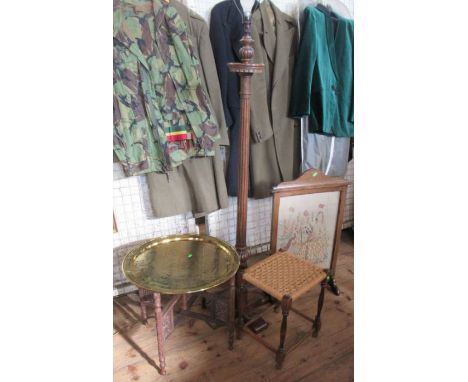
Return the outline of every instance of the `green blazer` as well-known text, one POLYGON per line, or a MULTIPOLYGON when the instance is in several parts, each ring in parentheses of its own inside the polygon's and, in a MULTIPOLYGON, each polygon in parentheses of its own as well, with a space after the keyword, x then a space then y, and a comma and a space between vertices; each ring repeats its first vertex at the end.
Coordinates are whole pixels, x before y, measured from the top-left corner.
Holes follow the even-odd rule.
POLYGON ((353 46, 354 24, 353 20, 346 19, 334 13, 330 14, 309 5, 305 10, 302 36, 297 60, 295 66, 290 109, 291 116, 297 118, 309 115, 309 131, 319 133, 341 137, 354 137, 353 57, 353 46))

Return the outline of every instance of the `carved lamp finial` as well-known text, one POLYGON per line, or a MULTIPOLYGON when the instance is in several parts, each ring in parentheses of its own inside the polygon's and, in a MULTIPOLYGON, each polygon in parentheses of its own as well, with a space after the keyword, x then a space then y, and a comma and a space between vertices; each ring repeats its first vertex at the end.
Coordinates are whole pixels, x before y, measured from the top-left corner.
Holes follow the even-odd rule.
POLYGON ((252 61, 254 54, 253 44, 254 40, 252 39, 251 32, 251 12, 246 11, 244 15, 243 26, 244 24, 244 34, 240 41, 242 45, 239 51, 240 56, 242 62, 248 63, 252 61))
MULTIPOLYGON (((241 62, 233 63, 228 63, 229 71, 239 73, 240 76, 247 76, 251 75, 255 73, 261 73, 263 69, 264 65, 262 64, 254 64, 253 61, 254 53, 252 33, 252 17, 251 12, 245 11, 243 19, 244 33, 240 41, 242 45, 239 51, 241 62)), ((250 87, 249 84, 245 86, 250 87)))

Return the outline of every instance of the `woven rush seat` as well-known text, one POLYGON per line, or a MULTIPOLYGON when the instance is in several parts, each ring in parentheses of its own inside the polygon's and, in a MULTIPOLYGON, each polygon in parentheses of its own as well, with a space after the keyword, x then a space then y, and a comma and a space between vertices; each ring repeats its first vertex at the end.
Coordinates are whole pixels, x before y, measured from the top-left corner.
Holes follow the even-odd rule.
POLYGON ((247 269, 243 276, 244 280, 263 290, 280 301, 287 294, 294 300, 312 288, 326 278, 326 273, 319 267, 288 252, 278 252, 256 263, 247 269))

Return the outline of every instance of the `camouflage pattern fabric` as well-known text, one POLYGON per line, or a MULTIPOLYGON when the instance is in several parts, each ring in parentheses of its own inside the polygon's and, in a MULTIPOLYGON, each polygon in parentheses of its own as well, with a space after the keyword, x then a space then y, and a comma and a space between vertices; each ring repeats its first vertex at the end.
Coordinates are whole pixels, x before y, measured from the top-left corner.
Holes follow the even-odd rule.
POLYGON ((121 162, 127 175, 137 175, 152 172, 166 172, 179 165, 186 159, 196 156, 214 156, 214 142, 220 139, 218 124, 200 80, 200 63, 194 52, 185 23, 170 4, 159 0, 114 0, 114 151, 121 162))

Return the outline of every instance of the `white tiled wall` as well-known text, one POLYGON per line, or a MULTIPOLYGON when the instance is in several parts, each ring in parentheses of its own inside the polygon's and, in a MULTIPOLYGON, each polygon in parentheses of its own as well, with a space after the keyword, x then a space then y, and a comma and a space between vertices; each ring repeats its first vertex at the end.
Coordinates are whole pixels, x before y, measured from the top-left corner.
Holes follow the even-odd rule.
MULTIPOLYGON (((124 293, 136 289, 127 283, 120 268, 123 256, 132 248, 131 244, 138 241, 143 241, 159 236, 179 233, 198 232, 191 213, 158 219, 153 216, 150 203, 148 187, 145 176, 125 177, 119 164, 114 163, 113 167, 114 177, 113 187, 114 201, 114 210, 118 231, 113 237, 114 253, 114 294, 124 293)), ((260 252, 268 249, 270 238, 272 208, 271 203, 271 197, 259 200, 248 200, 247 242, 249 246, 257 246, 252 252, 260 252)), ((237 198, 229 198, 229 207, 211 214, 207 218, 207 232, 211 235, 218 237, 234 245, 236 237, 237 205, 237 198)), ((318 1, 307 2, 296 0, 272 0, 282 11, 296 17, 305 4, 314 4, 318 1)), ((208 20, 211 9, 220 0, 184 0, 185 4, 208 20)), ((347 198, 348 202, 345 213, 344 227, 351 226, 353 219, 353 186, 349 187, 347 198)), ((353 0, 345 0, 341 3, 346 5, 353 16, 353 0)), ((337 0, 323 0, 322 3, 332 5, 333 9, 337 9, 337 0)), ((353 180, 353 163, 345 176, 349 180, 353 180)), ((253 0, 241 0, 246 9, 251 7, 253 0)))
POLYGON ((139 176, 125 177, 120 164, 114 162, 114 213, 116 220, 118 232, 114 234, 114 248, 137 240, 148 239, 157 236, 180 233, 195 232, 196 228, 191 215, 179 215, 171 217, 156 219, 153 214, 149 198, 149 191, 145 176, 139 176))
MULTIPOLYGON (((272 197, 267 198, 255 200, 251 199, 248 200, 247 233, 247 246, 253 246, 270 242, 272 204, 272 197)), ((234 245, 236 238, 237 210, 237 197, 229 197, 229 208, 215 212, 209 215, 207 220, 208 224, 209 234, 220 238, 234 245)))

